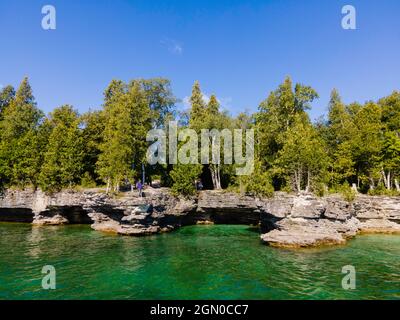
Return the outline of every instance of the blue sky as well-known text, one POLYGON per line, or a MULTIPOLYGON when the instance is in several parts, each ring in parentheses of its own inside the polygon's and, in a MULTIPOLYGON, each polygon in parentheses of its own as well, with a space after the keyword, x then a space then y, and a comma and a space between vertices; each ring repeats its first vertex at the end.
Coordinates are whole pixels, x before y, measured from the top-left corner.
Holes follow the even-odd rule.
POLYGON ((400 89, 400 1, 396 0, 306 0, 302 1, 294 0, 208 0, 196 1, 160 0, 70 1, 0 0, 0 28, 1 32, 0 59, 0 85, 17 85, 25 75, 29 76, 39 107, 47 112, 60 105, 70 103, 81 112, 101 106, 103 91, 112 78, 126 80, 162 76, 170 79, 176 97, 183 99, 189 95, 194 81, 199 80, 205 94, 216 93, 223 105, 234 114, 245 110, 256 111, 259 103, 289 75, 296 81, 313 86, 320 93, 320 99, 314 103, 310 114, 313 119, 325 113, 331 89, 337 87, 345 102, 361 101, 378 98, 400 89), (41 7, 47 4, 54 5, 57 11, 57 30, 46 31, 41 28, 41 7), (341 28, 341 8, 348 3, 357 9, 357 30, 345 30, 341 28))

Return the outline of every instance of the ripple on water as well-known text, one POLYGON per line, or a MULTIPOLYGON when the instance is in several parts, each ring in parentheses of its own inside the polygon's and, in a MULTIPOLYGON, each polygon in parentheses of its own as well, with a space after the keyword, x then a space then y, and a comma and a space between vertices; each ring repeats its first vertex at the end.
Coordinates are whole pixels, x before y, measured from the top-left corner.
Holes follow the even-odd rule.
POLYGON ((380 235, 368 235, 357 237, 345 246, 307 250, 282 250, 262 245, 256 232, 247 226, 193 226, 183 228, 174 233, 140 238, 114 236, 92 231, 89 226, 36 227, 26 224, 1 223, 0 228, 0 299, 237 299, 400 299, 400 236, 380 235), (57 271, 57 289, 49 291, 41 289, 42 267, 49 264, 55 266, 57 271), (341 271, 344 265, 353 265, 357 272, 357 289, 352 291, 342 290, 341 283, 343 275, 341 271))

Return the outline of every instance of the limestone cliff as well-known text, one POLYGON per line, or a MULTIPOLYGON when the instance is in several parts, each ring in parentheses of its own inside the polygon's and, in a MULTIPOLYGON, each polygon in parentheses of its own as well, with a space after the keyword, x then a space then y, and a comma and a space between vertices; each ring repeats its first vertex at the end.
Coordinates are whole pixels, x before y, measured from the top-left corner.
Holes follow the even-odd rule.
POLYGON ((309 194, 296 194, 276 193, 274 197, 269 199, 261 199, 220 191, 201 191, 197 197, 190 199, 179 198, 172 195, 166 188, 154 189, 148 188, 145 192, 145 198, 140 198, 134 193, 128 192, 117 198, 111 197, 100 190, 65 191, 49 195, 39 191, 25 191, 7 190, 0 196, 0 221, 9 221, 28 222, 37 225, 52 225, 80 223, 89 224, 95 230, 135 236, 153 234, 170 231, 181 226, 202 223, 249 224, 255 225, 260 224, 262 233, 261 240, 269 245, 283 247, 304 247, 345 243, 347 239, 359 233, 371 232, 388 233, 400 233, 400 197, 380 197, 358 196, 354 202, 348 203, 339 196, 335 195, 319 198, 309 194))

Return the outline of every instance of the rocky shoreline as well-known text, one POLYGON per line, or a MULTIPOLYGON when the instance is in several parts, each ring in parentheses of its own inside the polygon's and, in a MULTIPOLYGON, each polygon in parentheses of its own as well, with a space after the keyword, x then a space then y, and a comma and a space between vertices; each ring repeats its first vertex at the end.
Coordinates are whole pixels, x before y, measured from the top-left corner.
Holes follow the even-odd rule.
POLYGON ((145 198, 140 198, 134 193, 127 192, 118 197, 110 197, 100 190, 66 191, 48 195, 40 191, 24 190, 5 190, 0 197, 0 221, 28 222, 37 225, 90 224, 94 230, 132 236, 141 236, 171 231, 185 225, 216 223, 221 224, 237 224, 260 225, 262 242, 268 245, 287 248, 313 247, 324 245, 340 245, 360 233, 400 233, 400 197, 375 197, 360 195, 351 203, 344 201, 338 194, 320 198, 307 194, 295 195, 277 192, 273 198, 262 199, 221 191, 203 191, 190 200, 173 196, 167 188, 154 189, 150 188, 145 190, 145 198))

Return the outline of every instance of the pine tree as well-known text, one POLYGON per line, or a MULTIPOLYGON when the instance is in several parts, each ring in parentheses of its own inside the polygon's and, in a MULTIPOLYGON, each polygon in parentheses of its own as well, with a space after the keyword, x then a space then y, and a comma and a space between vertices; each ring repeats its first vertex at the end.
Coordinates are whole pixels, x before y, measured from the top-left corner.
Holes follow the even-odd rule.
POLYGON ((8 106, 15 97, 15 91, 13 87, 9 85, 9 86, 4 87, 0 92, 0 119, 2 118, 2 114, 4 109, 8 106))
POLYGON ((120 188, 120 184, 126 180, 132 185, 136 176, 139 174, 141 167, 145 160, 145 155, 147 147, 146 138, 147 131, 151 128, 151 113, 146 96, 138 83, 135 84, 126 91, 126 86, 119 82, 112 82, 106 91, 105 96, 105 126, 103 134, 103 141, 100 146, 101 153, 97 165, 97 171, 100 176, 107 184, 107 190, 113 189, 118 192, 120 188))
POLYGON ((201 91, 199 82, 197 81, 196 81, 193 86, 192 90, 192 94, 190 98, 190 102, 191 106, 190 114, 189 127, 197 131, 198 133, 204 126, 205 110, 206 108, 205 103, 203 99, 203 95, 201 91))
POLYGON ((97 173, 96 168, 96 164, 99 158, 101 151, 100 146, 103 142, 103 134, 105 127, 105 120, 104 111, 102 110, 100 111, 90 111, 82 115, 83 129, 82 134, 83 138, 84 150, 84 167, 83 171, 85 172, 84 183, 85 184, 101 183, 101 180, 97 173))
POLYGON ((370 189, 374 189, 377 185, 377 181, 381 175, 382 142, 382 133, 383 125, 381 121, 381 108, 376 104, 372 102, 368 102, 354 117, 354 122, 356 129, 356 131, 351 141, 354 155, 355 167, 359 181, 358 186, 362 183, 369 186, 370 189))
POLYGON ((298 191, 306 190, 310 192, 317 182, 323 182, 326 176, 325 172, 327 164, 326 148, 322 140, 317 134, 317 132, 310 122, 307 115, 297 115, 291 127, 286 131, 285 135, 281 136, 283 148, 278 152, 278 156, 275 165, 280 169, 282 173, 288 176, 292 185, 293 190, 298 191))
POLYGON ((196 192, 196 188, 195 183, 202 171, 202 165, 182 164, 176 164, 170 174, 173 181, 172 190, 173 194, 181 194, 187 196, 194 195, 196 192))
POLYGON ((83 162, 84 156, 84 152, 82 134, 79 128, 81 120, 77 112, 68 104, 54 110, 46 121, 46 125, 50 128, 50 132, 39 179, 41 189, 45 191, 58 191, 65 187, 71 187, 79 183, 84 166, 83 162))
POLYGON ((341 184, 350 178, 355 175, 354 164, 354 160, 352 140, 355 134, 355 127, 352 116, 348 111, 347 107, 343 103, 337 90, 335 88, 331 94, 331 98, 329 103, 328 130, 327 142, 329 146, 329 154, 331 157, 331 164, 330 175, 331 183, 335 186, 341 184))
POLYGON ((43 117, 43 113, 38 109, 28 79, 24 78, 17 91, 14 99, 10 99, 9 102, 2 111, 2 119, 0 123, 0 175, 2 184, 9 184, 24 187, 28 185, 36 185, 36 180, 40 165, 40 150, 37 149, 38 145, 36 142, 37 131, 40 123, 43 117))

